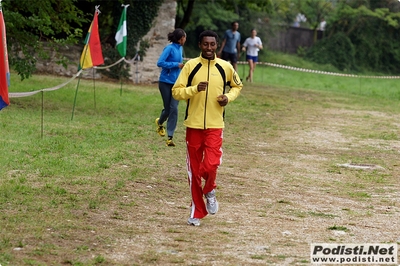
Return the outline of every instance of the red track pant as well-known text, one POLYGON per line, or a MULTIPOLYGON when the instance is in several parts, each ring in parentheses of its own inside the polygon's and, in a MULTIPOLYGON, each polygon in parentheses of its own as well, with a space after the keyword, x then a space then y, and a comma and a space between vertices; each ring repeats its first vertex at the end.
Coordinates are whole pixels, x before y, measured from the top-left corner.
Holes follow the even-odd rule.
POLYGON ((208 129, 204 130, 200 129, 187 128, 186 132, 187 154, 187 162, 188 180, 192 196, 191 211, 190 218, 203 218, 208 214, 203 196, 217 187, 216 180, 217 170, 222 160, 222 149, 223 129, 208 129), (205 181, 203 189, 202 185, 202 177, 205 181))

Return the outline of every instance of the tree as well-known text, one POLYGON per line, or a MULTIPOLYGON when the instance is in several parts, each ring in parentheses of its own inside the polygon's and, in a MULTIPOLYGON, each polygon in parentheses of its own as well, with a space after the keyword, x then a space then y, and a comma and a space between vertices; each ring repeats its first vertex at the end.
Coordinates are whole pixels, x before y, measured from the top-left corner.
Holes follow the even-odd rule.
POLYGON ((183 16, 183 17, 179 22, 176 18, 175 28, 178 28, 185 29, 185 28, 190 21, 191 15, 192 17, 192 13, 194 6, 195 0, 190 0, 186 1, 182 0, 179 0, 177 1, 178 5, 178 10, 182 10, 183 16))
MULTIPOLYGON (((214 1, 198 0, 178 0, 178 7, 176 19, 176 26, 185 29, 188 36, 185 46, 185 51, 188 56, 198 56, 197 39, 201 31, 206 30, 212 30, 218 33, 222 37, 225 30, 231 27, 230 23, 237 20, 240 24, 240 31, 249 34, 251 28, 260 27, 266 23, 266 19, 268 12, 272 12, 273 4, 272 0, 261 1, 259 0, 222 0, 214 1)), ((264 34, 260 29, 259 34, 264 34)))
MULTIPOLYGON (((47 59, 49 55, 48 51, 56 51, 62 45, 75 45, 83 43, 85 37, 93 17, 96 5, 100 5, 100 15, 99 24, 102 43, 104 44, 103 50, 107 50, 111 53, 116 49, 107 49, 107 47, 114 48, 115 42, 114 37, 121 13, 121 3, 130 4, 127 14, 127 21, 130 32, 128 36, 128 57, 132 57, 136 54, 139 41, 149 30, 163 0, 146 0, 145 4, 140 0, 43 0, 39 1, 25 0, 2 0, 3 11, 6 24, 10 66, 18 72, 22 79, 29 78, 35 69, 36 63, 39 58, 47 59)), ((59 54, 59 62, 65 65, 68 60, 63 55, 59 54)), ((145 52, 146 42, 142 42, 139 49, 142 56, 145 52)))
POLYGON ((75 44, 82 36, 82 32, 81 28, 82 24, 88 21, 87 16, 74 5, 75 0, 57 0, 37 1, 33 2, 28 0, 3 0, 3 11, 6 23, 10 65, 18 72, 22 79, 28 78, 35 69, 37 56, 43 57, 47 57, 43 45, 43 40, 48 44, 75 44))
POLYGON ((341 1, 329 17, 328 22, 327 34, 326 38, 314 45, 306 57, 319 63, 332 64, 342 70, 358 71, 362 70, 375 71, 387 73, 398 73, 400 70, 400 53, 398 52, 400 48, 400 36, 398 32, 400 28, 400 13, 396 13, 390 12, 389 8, 377 8, 373 10, 364 5, 355 5, 355 2, 349 2, 341 1), (339 65, 338 56, 349 62, 345 68, 343 64, 339 65), (349 49, 354 50, 354 53, 347 53, 349 49), (336 45, 339 41, 345 45, 336 45))
MULTIPOLYGON (((143 4, 143 0, 118 0, 119 2, 124 1, 124 4, 128 4, 130 5, 127 10, 127 26, 128 30, 127 41, 127 58, 134 58, 137 53, 142 61, 146 53, 146 51, 150 44, 146 40, 142 40, 142 37, 146 35, 149 31, 163 1, 157 0, 146 0, 145 4, 143 4)), ((109 9, 113 11, 108 14, 108 26, 101 30, 107 33, 102 37, 103 42, 107 43, 106 47, 103 50, 104 55, 106 56, 105 63, 110 64, 121 58, 115 48, 115 41, 114 37, 117 30, 118 23, 121 15, 122 9, 121 4, 118 5, 114 3, 109 9)), ((128 70, 124 64, 119 64, 111 70, 102 70, 101 72, 109 77, 118 79, 122 77, 127 79, 128 75, 128 70)))
POLYGON ((332 3, 330 1, 324 0, 308 0, 304 1, 300 1, 300 12, 304 14, 307 18, 308 23, 314 31, 314 42, 318 41, 317 40, 317 31, 319 24, 323 18, 325 18, 329 16, 333 9, 332 3))

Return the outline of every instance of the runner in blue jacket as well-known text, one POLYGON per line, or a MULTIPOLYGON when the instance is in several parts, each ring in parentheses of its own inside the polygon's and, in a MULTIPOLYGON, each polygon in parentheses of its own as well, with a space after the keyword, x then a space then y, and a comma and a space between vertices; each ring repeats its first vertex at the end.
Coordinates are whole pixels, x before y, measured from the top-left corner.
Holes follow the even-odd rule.
POLYGON ((178 105, 179 101, 175 100, 172 96, 172 88, 180 72, 184 65, 183 62, 183 46, 186 41, 186 34, 184 30, 178 28, 168 34, 168 40, 172 43, 165 47, 157 62, 157 66, 162 68, 162 70, 159 79, 159 88, 163 102, 163 109, 159 117, 155 120, 157 133, 162 137, 165 136, 165 128, 162 124, 167 120, 167 128, 168 138, 166 142, 166 146, 175 146, 173 139, 173 135, 176 128, 178 117, 178 105))

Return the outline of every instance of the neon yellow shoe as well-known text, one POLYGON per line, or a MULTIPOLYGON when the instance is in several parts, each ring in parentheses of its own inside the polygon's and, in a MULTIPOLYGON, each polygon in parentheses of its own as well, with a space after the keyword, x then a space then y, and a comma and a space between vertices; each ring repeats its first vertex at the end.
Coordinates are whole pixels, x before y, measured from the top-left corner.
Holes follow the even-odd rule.
POLYGON ((172 139, 168 139, 167 141, 166 139, 166 146, 170 146, 175 147, 175 144, 172 139))
POLYGON ((157 133, 162 137, 164 137, 166 133, 165 128, 162 124, 161 126, 158 122, 159 120, 159 118, 156 118, 155 122, 157 127, 156 130, 157 133))

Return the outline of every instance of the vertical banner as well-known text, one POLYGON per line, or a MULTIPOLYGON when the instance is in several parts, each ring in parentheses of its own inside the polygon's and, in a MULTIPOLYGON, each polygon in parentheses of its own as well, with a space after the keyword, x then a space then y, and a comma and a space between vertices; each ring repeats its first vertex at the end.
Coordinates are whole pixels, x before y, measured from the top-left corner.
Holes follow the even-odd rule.
POLYGON ((0 36, 1 40, 0 47, 0 110, 9 105, 8 86, 9 88, 10 82, 10 73, 9 68, 8 57, 6 37, 6 31, 3 14, 1 4, 1 0, 0 3, 0 36))
POLYGON ((100 65, 104 63, 99 33, 98 28, 98 14, 101 12, 98 10, 98 6, 96 6, 94 17, 85 40, 85 44, 80 60, 78 70, 85 69, 100 65))
POLYGON ((130 5, 122 5, 124 8, 122 12, 122 13, 118 27, 117 32, 115 36, 116 43, 116 47, 119 53, 122 57, 125 57, 126 55, 127 43, 127 28, 126 17, 127 7, 130 5))

